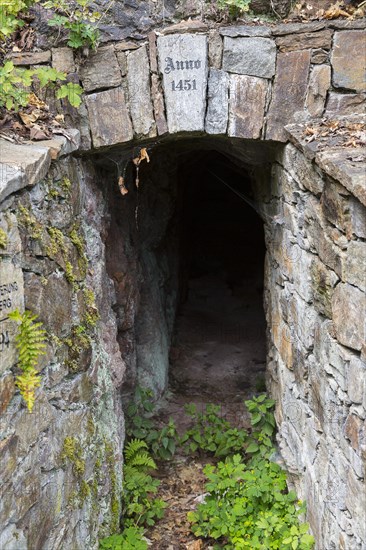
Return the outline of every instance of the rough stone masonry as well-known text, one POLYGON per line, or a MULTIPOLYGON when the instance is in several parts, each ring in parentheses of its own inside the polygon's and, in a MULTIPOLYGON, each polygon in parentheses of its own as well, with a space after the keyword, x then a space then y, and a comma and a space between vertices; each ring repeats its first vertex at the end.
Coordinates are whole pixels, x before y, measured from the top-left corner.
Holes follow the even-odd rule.
MULTIPOLYGON (((68 112, 74 128, 72 141, 62 137, 52 141, 19 146, 2 141, 0 151, 0 227, 6 237, 0 248, 0 329, 1 463, 3 467, 0 518, 0 547, 14 550, 29 549, 98 548, 97 539, 118 528, 124 431, 120 392, 125 371, 137 360, 132 337, 140 296, 136 281, 142 269, 132 248, 128 215, 124 220, 122 267, 112 280, 107 264, 113 261, 110 242, 111 206, 101 185, 94 159, 115 150, 131 157, 137 146, 185 138, 210 138, 214 149, 224 143, 234 155, 242 156, 257 169, 256 195, 264 215, 266 246, 265 306, 268 329, 268 386, 277 403, 278 443, 293 485, 308 504, 308 519, 320 550, 361 550, 366 546, 365 487, 366 434, 366 365, 365 320, 366 225, 365 150, 359 146, 365 87, 364 68, 365 20, 267 26, 232 26, 210 31, 201 24, 185 23, 150 34, 146 42, 111 41, 89 57, 77 75, 86 93, 81 112, 68 112), (40 366, 42 382, 33 414, 26 412, 14 383, 14 326, 6 317, 16 307, 38 313, 50 336, 46 354, 40 366), (264 184, 258 168, 262 150, 275 152, 269 186, 264 184), (100 321, 90 325, 90 318, 97 308, 100 321), (124 346, 118 345, 118 331, 125 331, 124 346), (333 121, 333 131, 322 121, 322 117, 333 121), (80 325, 89 332, 83 340, 80 325)), ((66 47, 33 54, 10 54, 15 65, 49 64, 75 71, 73 53, 66 47)), ((153 266, 155 251, 148 249, 145 257, 153 266)), ((159 327, 169 326, 161 309, 159 327)))

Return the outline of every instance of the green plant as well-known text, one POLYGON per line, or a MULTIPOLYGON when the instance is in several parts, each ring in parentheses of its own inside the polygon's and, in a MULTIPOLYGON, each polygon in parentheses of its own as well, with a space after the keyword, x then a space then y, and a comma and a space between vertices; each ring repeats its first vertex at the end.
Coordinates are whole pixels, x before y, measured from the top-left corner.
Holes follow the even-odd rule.
POLYGON ((169 460, 173 457, 176 450, 177 433, 175 424, 172 419, 169 419, 168 425, 159 428, 156 422, 152 417, 154 409, 153 394, 151 390, 146 388, 137 387, 133 398, 127 406, 126 415, 126 433, 128 438, 137 438, 146 442, 154 457, 165 460, 169 460))
POLYGON ((3 229, 0 228, 0 248, 6 249, 8 242, 8 237, 6 233, 3 229))
POLYGON ((66 74, 57 71, 50 67, 40 67, 31 69, 27 69, 15 67, 12 61, 6 61, 3 66, 0 66, 0 107, 4 107, 9 110, 14 109, 17 113, 21 107, 25 107, 29 104, 30 88, 34 82, 38 81, 40 88, 52 85, 57 86, 56 97, 61 98, 66 97, 72 106, 77 107, 81 104, 81 95, 83 90, 79 85, 70 83, 62 84, 66 79, 66 74))
POLYGON ((207 405, 204 412, 198 412, 196 407, 193 403, 185 406, 186 413, 195 421, 194 426, 188 430, 181 438, 180 443, 190 452, 195 452, 198 450, 212 453, 216 456, 226 456, 231 453, 243 450, 244 445, 247 438, 247 433, 243 430, 232 427, 229 422, 220 415, 220 406, 212 404, 207 405))
POLYGON ((37 316, 26 310, 23 314, 17 309, 9 314, 9 318, 19 323, 18 332, 15 339, 18 352, 18 361, 17 365, 23 373, 16 377, 16 383, 25 402, 29 411, 32 412, 35 401, 35 389, 40 386, 40 377, 37 368, 40 356, 45 353, 46 343, 46 332, 42 327, 42 323, 36 322, 37 316))
POLYGON ((43 3, 44 7, 56 11, 56 13, 48 23, 51 26, 55 26, 60 29, 66 29, 68 34, 67 44, 71 47, 77 49, 86 46, 96 50, 99 40, 99 32, 95 23, 100 17, 99 12, 92 12, 89 7, 89 0, 76 0, 72 3, 67 0, 51 0, 43 3))
POLYGON ((22 11, 30 6, 35 2, 32 0, 0 0, 0 40, 4 40, 9 36, 16 30, 24 25, 24 21, 19 17, 22 11))
POLYGON ((159 498, 152 498, 152 495, 156 493, 160 482, 148 473, 156 469, 156 465, 149 453, 147 444, 143 440, 133 439, 126 445, 125 452, 124 481, 123 492, 123 508, 126 527, 132 526, 151 526, 155 524, 156 519, 160 519, 163 515, 166 504, 159 498))
POLYGON ((222 542, 227 549, 252 549, 310 550, 314 544, 314 538, 308 534, 309 524, 300 522, 299 518, 305 511, 304 503, 298 501, 294 492, 287 492, 286 474, 278 465, 263 457, 253 457, 247 465, 238 453, 215 466, 207 465, 204 471, 208 479, 205 490, 209 493, 204 502, 198 506, 196 511, 187 513, 192 526, 193 533, 198 536, 211 537, 222 542))
POLYGON ((147 550, 148 546, 147 542, 143 539, 144 529, 140 527, 130 526, 124 530, 122 534, 115 534, 111 536, 105 538, 99 541, 99 546, 100 550, 147 550))
POLYGON ((32 239, 38 240, 42 240, 43 232, 43 227, 42 225, 28 208, 19 203, 18 207, 19 211, 18 216, 18 220, 20 225, 26 228, 29 235, 32 239))
POLYGON ((218 0, 218 7, 222 9, 228 8, 229 15, 234 18, 238 17, 244 13, 248 12, 250 10, 250 6, 251 0, 218 0))
POLYGON ((276 424, 272 410, 275 404, 274 400, 268 398, 266 394, 262 394, 257 397, 253 397, 253 399, 245 401, 245 404, 250 414, 251 419, 252 431, 247 443, 246 452, 253 455, 270 456, 273 452, 273 441, 272 441, 275 431, 276 424))

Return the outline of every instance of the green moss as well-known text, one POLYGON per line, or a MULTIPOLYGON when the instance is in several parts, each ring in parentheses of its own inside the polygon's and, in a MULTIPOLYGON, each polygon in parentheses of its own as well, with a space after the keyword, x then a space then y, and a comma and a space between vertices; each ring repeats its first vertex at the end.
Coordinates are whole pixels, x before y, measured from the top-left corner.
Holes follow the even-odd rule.
POLYGON ((20 225, 26 228, 30 237, 36 240, 42 241, 43 233, 44 229, 42 225, 36 218, 30 210, 19 203, 18 208, 19 212, 17 213, 17 217, 20 225))
POLYGON ((95 430, 96 431, 94 422, 91 416, 89 416, 87 422, 87 428, 86 428, 89 435, 91 438, 95 434, 95 430))
POLYGON ((47 198, 50 200, 54 200, 66 198, 70 195, 71 191, 71 182, 69 178, 65 177, 58 180, 53 180, 52 178, 48 178, 47 183, 48 189, 48 193, 47 198))
POLYGON ((81 446, 78 440, 74 437, 69 436, 65 438, 60 458, 64 463, 71 462, 72 466, 75 476, 80 478, 85 472, 85 460, 84 460, 81 446))
POLYGON ((74 274, 74 269, 69 260, 65 261, 65 277, 68 282, 72 285, 73 289, 76 292, 78 290, 78 286, 76 278, 74 274))
POLYGON ((72 184, 69 178, 65 176, 62 179, 60 182, 60 186, 64 193, 69 194, 71 193, 71 190, 72 184))
POLYGON ((50 242, 46 249, 46 254, 52 257, 56 256, 57 254, 61 253, 64 258, 67 254, 67 251, 64 234, 58 229, 54 227, 48 227, 47 230, 50 237, 50 242))
POLYGON ((80 484, 79 497, 80 506, 81 508, 85 501, 91 494, 91 489, 88 483, 84 480, 82 480, 80 484))
POLYGON ((78 252, 79 256, 78 262, 79 268, 83 278, 85 278, 88 264, 88 261, 85 252, 85 243, 77 225, 74 225, 72 229, 69 234, 70 239, 73 244, 76 248, 78 252))
POLYGON ((6 233, 3 229, 0 228, 0 248, 6 249, 8 242, 8 237, 6 233))
POLYGON ((96 301, 94 292, 91 289, 85 288, 83 290, 83 296, 85 307, 85 312, 83 318, 84 322, 88 328, 92 328, 96 326, 96 324, 100 317, 98 309, 96 305, 96 301))
POLYGON ((66 365, 71 371, 75 372, 79 371, 80 357, 83 352, 91 347, 91 337, 87 334, 86 327, 83 325, 72 326, 71 335, 61 341, 68 347, 68 358, 65 363, 66 365))

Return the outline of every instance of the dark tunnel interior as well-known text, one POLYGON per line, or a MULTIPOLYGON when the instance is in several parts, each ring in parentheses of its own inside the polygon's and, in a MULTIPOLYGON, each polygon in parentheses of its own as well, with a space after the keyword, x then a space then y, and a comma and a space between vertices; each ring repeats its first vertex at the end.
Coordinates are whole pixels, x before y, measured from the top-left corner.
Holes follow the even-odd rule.
POLYGON ((143 163, 139 171, 139 187, 136 186, 136 169, 131 161, 124 172, 127 194, 122 194, 116 184, 118 177, 113 173, 109 187, 103 190, 109 194, 109 228, 106 243, 108 269, 116 290, 115 310, 118 324, 118 342, 127 366, 123 385, 127 392, 137 384, 153 387, 157 395, 161 395, 169 384, 174 391, 184 395, 206 395, 218 401, 231 400, 263 390, 266 360, 265 319, 263 304, 263 288, 265 245, 263 224, 253 196, 254 179, 243 163, 238 164, 230 156, 210 148, 187 144, 160 145, 150 151, 150 162, 143 163))
POLYGON ((256 210, 256 204, 252 194, 250 174, 242 168, 238 168, 225 156, 215 151, 195 152, 178 167, 178 190, 180 197, 180 303, 177 316, 172 356, 171 383, 191 394, 195 392, 206 392, 219 398, 224 393, 233 397, 246 390, 263 389, 265 365, 265 323, 263 305, 263 277, 265 249, 263 223, 256 210))

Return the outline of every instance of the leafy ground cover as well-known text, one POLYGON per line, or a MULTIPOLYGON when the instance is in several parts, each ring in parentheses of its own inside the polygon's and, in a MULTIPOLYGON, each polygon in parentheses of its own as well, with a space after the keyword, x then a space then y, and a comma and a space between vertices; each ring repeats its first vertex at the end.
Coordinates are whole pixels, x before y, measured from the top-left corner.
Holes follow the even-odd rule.
POLYGON ((306 505, 298 500, 295 493, 287 490, 286 473, 273 459, 275 452, 273 440, 275 425, 273 414, 274 402, 263 393, 244 402, 251 420, 247 429, 233 425, 221 415, 220 407, 209 403, 200 412, 193 404, 187 404, 186 413, 191 419, 191 426, 179 435, 173 420, 161 419, 157 423, 151 416, 153 412, 149 392, 139 388, 127 412, 127 427, 128 441, 125 452, 123 508, 124 512, 124 530, 100 541, 100 549, 125 550, 136 548, 154 548, 164 550, 186 549, 190 550, 209 549, 257 549, 312 550, 315 541, 309 533, 309 525, 303 521, 306 505), (133 438, 138 434, 141 439, 133 438))

